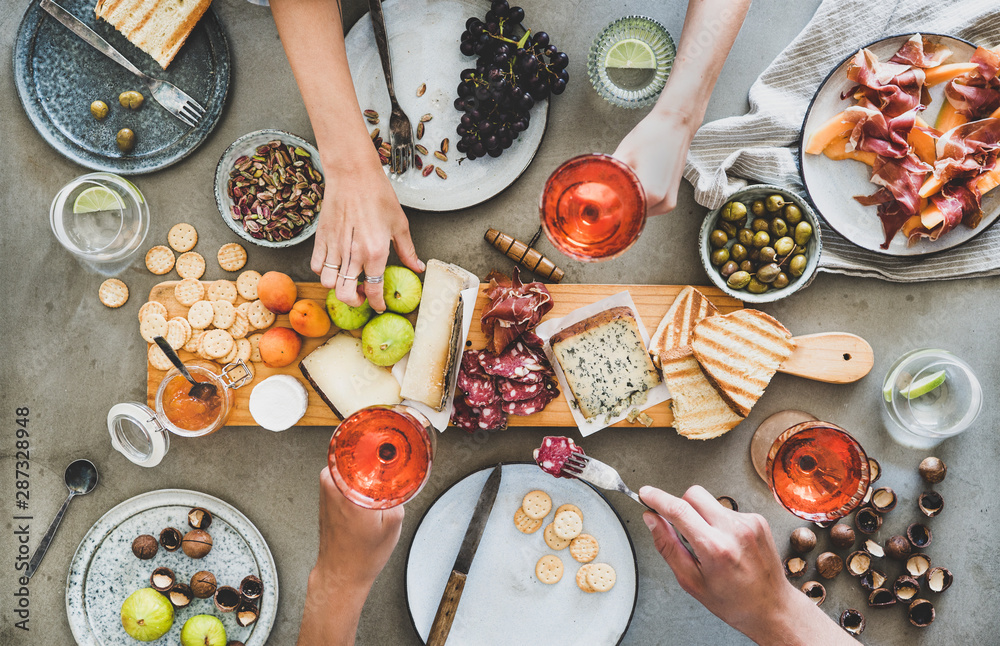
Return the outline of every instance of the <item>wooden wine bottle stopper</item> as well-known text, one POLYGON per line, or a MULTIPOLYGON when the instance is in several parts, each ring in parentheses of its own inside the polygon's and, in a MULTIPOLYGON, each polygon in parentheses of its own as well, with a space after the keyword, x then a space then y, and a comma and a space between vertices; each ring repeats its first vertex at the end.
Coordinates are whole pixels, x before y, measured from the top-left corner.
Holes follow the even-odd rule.
POLYGON ((556 266, 553 262, 525 243, 512 237, 502 233, 495 229, 489 228, 484 237, 490 244, 520 265, 533 272, 541 277, 554 283, 558 283, 564 278, 564 271, 556 266))

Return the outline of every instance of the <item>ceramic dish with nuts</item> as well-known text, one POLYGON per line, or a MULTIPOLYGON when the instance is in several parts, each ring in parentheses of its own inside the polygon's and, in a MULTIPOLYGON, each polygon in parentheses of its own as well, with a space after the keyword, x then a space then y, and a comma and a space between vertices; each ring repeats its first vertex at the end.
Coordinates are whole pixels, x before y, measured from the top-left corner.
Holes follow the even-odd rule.
POLYGON ((325 178, 317 149, 303 138, 280 130, 264 129, 240 137, 222 155, 215 173, 215 196, 220 213, 229 228, 243 239, 260 246, 278 248, 293 246, 311 237, 316 230, 325 187, 325 178))
POLYGON ((819 263, 821 244, 818 218, 805 200, 788 190, 769 185, 751 185, 737 192, 721 207, 710 212, 706 217, 700 232, 700 255, 704 266, 713 283, 729 295, 748 303, 759 304, 777 301, 805 287, 812 281, 819 263))
POLYGON ((166 489, 142 494, 119 504, 99 519, 82 540, 71 562, 66 585, 67 618, 77 644, 88 646, 137 643, 122 626, 123 603, 135 592, 160 586, 166 591, 145 593, 158 601, 157 593, 172 600, 173 620, 158 642, 180 643, 180 631, 189 618, 206 613, 220 619, 225 629, 226 641, 237 640, 249 646, 264 646, 277 613, 278 582, 275 564, 268 546, 255 526, 239 511, 222 500, 197 491, 166 489), (256 609, 256 622, 244 612, 241 622, 240 604, 256 609), (246 578, 250 577, 247 602, 238 591, 246 578), (216 591, 228 586, 220 597, 209 589, 214 585, 216 591), (200 517, 206 511, 210 520, 200 517), (177 529, 178 538, 169 528, 177 529))

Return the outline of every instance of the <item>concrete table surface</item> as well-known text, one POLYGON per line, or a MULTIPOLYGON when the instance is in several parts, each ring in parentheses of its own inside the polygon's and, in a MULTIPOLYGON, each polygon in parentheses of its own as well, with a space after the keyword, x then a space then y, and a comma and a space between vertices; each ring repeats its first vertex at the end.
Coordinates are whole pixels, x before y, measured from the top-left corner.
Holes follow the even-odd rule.
MULTIPOLYGON (((145 400, 145 344, 136 332, 136 313, 157 278, 146 271, 140 258, 120 276, 131 288, 130 301, 119 310, 106 310, 95 297, 102 277, 84 270, 53 238, 45 214, 57 189, 86 170, 63 159, 42 140, 24 116, 13 87, 10 52, 21 13, 30 0, 9 1, 0 30, 0 153, 5 180, 0 184, 0 368, 3 423, 0 494, 6 510, 0 520, 0 644, 71 644, 63 589, 71 556, 88 528, 109 509, 134 495, 161 488, 193 488, 219 497, 238 507, 257 525, 269 544, 279 567, 281 598, 270 644, 294 643, 317 545, 317 477, 323 465, 332 428, 300 428, 277 434, 258 428, 229 428, 199 440, 176 439, 163 463, 153 470, 134 466, 111 447, 104 419, 115 402, 145 400), (20 522, 14 522, 16 408, 30 408, 31 452, 29 543, 32 551, 64 498, 63 471, 71 460, 87 456, 101 469, 101 483, 93 493, 74 502, 42 566, 29 585, 30 632, 16 628, 16 559, 20 522)), ((583 445, 593 456, 610 456, 633 486, 649 483, 679 494, 694 483, 736 498, 742 510, 759 512, 769 520, 783 554, 791 530, 804 524, 782 509, 754 473, 747 457, 750 434, 763 417, 784 408, 801 408, 850 430, 884 467, 881 484, 893 487, 902 499, 878 536, 883 541, 920 518, 914 500, 922 489, 915 467, 929 452, 901 448, 888 437, 879 420, 880 379, 897 356, 916 347, 945 347, 966 359, 980 377, 987 401, 974 430, 933 450, 951 466, 948 478, 939 488, 948 501, 944 513, 933 521, 932 560, 954 571, 956 585, 941 597, 931 594, 939 618, 924 632, 908 625, 900 608, 868 610, 858 584, 844 574, 829 583, 825 610, 833 617, 849 606, 864 610, 869 622, 861 641, 872 644, 997 643, 998 563, 995 539, 1000 530, 996 494, 1000 487, 997 393, 1000 346, 996 342, 999 281, 993 278, 904 285, 823 274, 803 293, 765 309, 798 335, 831 330, 857 333, 871 342, 877 355, 873 372, 855 385, 831 386, 778 374, 746 423, 710 443, 684 441, 671 429, 613 429, 588 438, 583 445)), ((614 108, 596 96, 586 78, 586 54, 593 37, 612 19, 632 12, 656 16, 677 38, 687 2, 654 0, 554 3, 526 0, 529 24, 544 27, 571 57, 569 90, 554 101, 547 133, 534 163, 508 190, 481 206, 449 215, 412 214, 411 223, 419 254, 458 263, 480 275, 510 265, 481 239, 489 225, 525 238, 537 228, 536 199, 548 174, 563 160, 583 152, 611 150, 644 113, 614 108)), ((264 127, 278 127, 311 138, 312 132, 268 10, 237 0, 217 0, 215 6, 229 37, 234 65, 228 104, 218 128, 190 158, 166 170, 136 179, 151 205, 152 223, 146 247, 163 242, 170 225, 187 220, 200 230, 199 251, 208 256, 207 279, 222 278, 211 252, 234 238, 220 219, 211 193, 217 158, 237 136, 264 127)), ((475 438, 453 429, 441 436, 432 477, 424 492, 407 506, 401 542, 373 589, 360 623, 359 644, 417 644, 404 601, 404 562, 417 522, 436 495, 470 471, 501 461, 526 460, 545 429, 506 430, 475 438)), ((731 644, 748 642, 683 592, 653 546, 635 503, 614 495, 611 501, 629 524, 639 558, 641 591, 626 644, 731 644)), ((705 210, 693 201, 691 187, 683 182, 675 213, 651 220, 637 245, 617 261, 587 265, 561 259, 569 283, 707 284, 694 241, 705 210)), ((753 5, 711 100, 708 120, 745 112, 750 83, 809 20, 819 1, 758 0, 753 5)), ((310 243, 279 253, 248 246, 250 269, 285 271, 298 280, 315 280, 309 269, 310 243)), ((346 3, 349 25, 363 15, 363 2, 346 3)), ((543 239, 541 250, 559 258, 543 239)))

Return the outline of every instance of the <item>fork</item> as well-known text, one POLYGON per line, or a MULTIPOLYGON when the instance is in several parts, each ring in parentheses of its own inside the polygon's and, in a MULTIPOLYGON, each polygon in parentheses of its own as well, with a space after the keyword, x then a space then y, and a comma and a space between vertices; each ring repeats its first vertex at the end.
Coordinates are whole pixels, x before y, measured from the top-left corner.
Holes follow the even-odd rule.
POLYGON ((390 172, 396 175, 404 174, 411 164, 414 156, 411 122, 398 103, 394 91, 392 76, 389 46, 381 0, 369 0, 371 20, 392 108, 389 122, 390 164, 390 172))
MULTIPOLYGON (((602 489, 609 490, 614 490, 625 494, 655 514, 660 515, 657 511, 644 502, 640 497, 627 486, 617 471, 611 466, 587 455, 573 452, 566 460, 561 470, 562 475, 580 479, 602 489)), ((698 559, 688 541, 668 520, 684 546, 692 557, 697 561, 698 559)))
POLYGON ((195 128, 205 113, 205 109, 191 97, 169 82, 152 78, 141 71, 106 41, 78 18, 51 0, 41 0, 40 7, 96 49, 141 79, 147 86, 155 100, 168 111, 188 126, 195 128))

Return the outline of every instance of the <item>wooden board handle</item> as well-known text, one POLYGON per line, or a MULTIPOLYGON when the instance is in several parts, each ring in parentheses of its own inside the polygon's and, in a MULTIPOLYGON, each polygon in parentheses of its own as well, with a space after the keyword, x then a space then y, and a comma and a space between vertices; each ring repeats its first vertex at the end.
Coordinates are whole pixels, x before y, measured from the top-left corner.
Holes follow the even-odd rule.
POLYGON ((794 349, 791 355, 780 365, 779 372, 828 383, 850 383, 861 379, 870 372, 874 364, 874 353, 868 342, 856 335, 845 333, 820 333, 793 337, 794 349))
POLYGON ((467 575, 454 570, 450 575, 442 596, 439 606, 428 636, 427 646, 444 646, 448 637, 465 586, 467 575))

